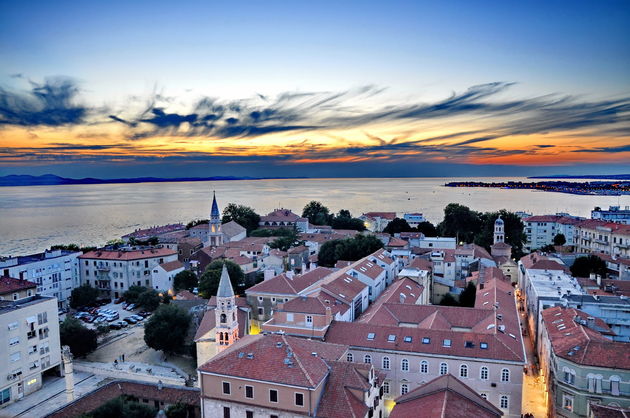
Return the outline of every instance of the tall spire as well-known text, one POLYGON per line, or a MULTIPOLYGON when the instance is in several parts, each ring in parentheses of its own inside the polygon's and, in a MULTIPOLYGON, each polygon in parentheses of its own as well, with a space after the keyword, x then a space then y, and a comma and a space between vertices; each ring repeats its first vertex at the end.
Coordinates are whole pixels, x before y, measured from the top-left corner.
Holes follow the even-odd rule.
POLYGON ((220 281, 217 293, 217 297, 234 297, 234 294, 229 275, 225 264, 223 264, 220 281))
POLYGON ((218 219, 220 215, 219 209, 217 204, 215 191, 213 191, 213 199, 211 211, 211 219, 218 219))

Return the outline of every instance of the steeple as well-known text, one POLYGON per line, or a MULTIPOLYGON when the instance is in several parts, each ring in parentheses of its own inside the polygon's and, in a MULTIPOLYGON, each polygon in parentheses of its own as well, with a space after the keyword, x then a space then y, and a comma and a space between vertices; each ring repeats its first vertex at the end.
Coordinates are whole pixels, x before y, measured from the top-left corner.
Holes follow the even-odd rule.
POLYGON ((229 275, 225 264, 224 263, 222 270, 218 289, 217 294, 217 298, 227 298, 234 297, 234 294, 229 275))
POLYGON ((207 241, 204 245, 218 246, 223 243, 223 235, 221 225, 221 220, 220 213, 216 199, 216 195, 213 190, 213 198, 211 212, 208 227, 208 234, 207 241))
POLYGON ((218 204, 217 204, 215 191, 213 191, 213 199, 211 211, 210 220, 219 219, 220 215, 219 209, 218 208, 218 204))
POLYGON ((504 233, 504 222, 501 218, 501 214, 499 216, 495 222, 494 227, 494 238, 493 243, 496 244, 504 242, 505 238, 504 233))
POLYGON ((216 296, 217 306, 215 310, 215 339, 218 351, 221 351, 233 344, 239 338, 238 331, 238 310, 235 297, 227 269, 224 263, 222 270, 219 285, 216 296))

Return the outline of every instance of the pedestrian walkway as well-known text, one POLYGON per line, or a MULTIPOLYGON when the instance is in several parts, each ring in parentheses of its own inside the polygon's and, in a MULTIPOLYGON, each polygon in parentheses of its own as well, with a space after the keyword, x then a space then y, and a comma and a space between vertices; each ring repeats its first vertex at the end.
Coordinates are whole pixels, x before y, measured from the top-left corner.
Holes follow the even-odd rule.
MULTIPOLYGON (((15 417, 26 418, 40 418, 44 416, 48 413, 68 403, 66 398, 64 378, 58 377, 46 378, 41 389, 15 402, 0 410, 0 417, 5 418, 15 417)), ((100 386, 106 378, 105 376, 96 376, 92 374, 74 371, 75 395, 75 399, 82 396, 100 386)))
MULTIPOLYGON (((535 418, 547 418, 547 412, 545 402, 545 387, 539 376, 539 365, 535 363, 536 354, 534 348, 531 338, 531 334, 528 329, 527 335, 523 337, 523 342, 527 360, 527 371, 524 375, 523 381, 522 398, 522 408, 521 410, 523 414, 529 413, 533 414, 535 418)), ((526 322, 526 316, 519 311, 521 319, 521 329, 527 329, 526 322)))

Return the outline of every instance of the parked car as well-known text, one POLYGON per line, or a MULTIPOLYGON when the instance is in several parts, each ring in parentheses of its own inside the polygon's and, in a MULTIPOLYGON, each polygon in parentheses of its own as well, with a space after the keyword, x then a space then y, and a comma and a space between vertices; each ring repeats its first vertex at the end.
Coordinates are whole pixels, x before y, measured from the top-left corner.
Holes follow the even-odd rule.
POLYGON ((114 322, 109 324, 110 329, 114 329, 118 330, 122 328, 121 324, 114 322))
POLYGON ((131 304, 129 305, 125 308, 127 311, 131 311, 136 308, 136 304, 131 304))
POLYGON ((123 302, 124 302, 124 298, 122 297, 119 298, 114 301, 115 304, 119 304, 123 302))
POLYGON ((123 328, 128 326, 129 325, 126 321, 122 320, 121 321, 117 321, 118 325, 119 323, 122 328, 123 326, 123 328))
POLYGON ((144 317, 143 317, 139 315, 131 315, 130 317, 134 319, 139 322, 144 320, 144 317))
POLYGON ((130 324, 136 324, 138 321, 131 317, 126 317, 128 318, 124 318, 124 322, 125 321, 130 324))

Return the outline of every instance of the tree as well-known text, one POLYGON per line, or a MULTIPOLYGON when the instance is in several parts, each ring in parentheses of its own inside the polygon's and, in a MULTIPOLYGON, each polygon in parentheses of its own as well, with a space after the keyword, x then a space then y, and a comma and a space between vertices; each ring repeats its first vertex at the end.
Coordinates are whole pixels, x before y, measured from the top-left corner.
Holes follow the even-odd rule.
POLYGON ((81 416, 87 418, 108 418, 112 417, 133 418, 154 418, 158 411, 154 408, 144 404, 139 403, 137 398, 126 395, 123 395, 116 398, 111 399, 92 411, 81 416))
POLYGON ((72 290, 71 295, 71 299, 70 306, 75 309, 85 306, 93 306, 95 305, 99 295, 99 290, 88 285, 83 285, 72 290))
POLYGON ((146 291, 147 287, 134 285, 135 286, 130 286, 128 290, 124 292, 123 296, 126 302, 130 304, 135 303, 136 303, 140 294, 146 291))
POLYGON ((111 330, 108 324, 104 323, 103 324, 99 324, 96 328, 97 335, 103 335, 109 333, 111 330))
POLYGON ((204 224, 208 224, 210 220, 206 219, 196 219, 198 220, 193 220, 187 223, 185 229, 188 230, 198 225, 204 224))
POLYGON ((133 246, 137 245, 138 246, 154 246, 159 244, 159 238, 155 236, 144 240, 137 239, 134 237, 129 238, 128 243, 133 246))
POLYGON ((474 307, 476 298, 476 288, 475 284, 471 281, 464 290, 460 293, 459 298, 459 305, 463 307, 474 307))
POLYGON ((446 293, 442 298, 439 304, 443 306, 459 306, 459 304, 456 299, 455 299, 451 293, 446 293))
POLYGON ((383 232, 393 235, 397 233, 404 232, 410 232, 414 230, 408 223, 405 219, 395 217, 392 221, 390 221, 384 229, 383 232))
POLYGON ((606 277, 607 271, 606 263, 602 259, 595 255, 589 255, 576 258, 573 264, 570 268, 572 274, 577 277, 589 277, 591 273, 599 275, 602 277, 606 277))
POLYGON ((481 225, 480 231, 475 235, 474 240, 475 243, 488 249, 493 244, 494 230, 494 225, 499 215, 504 222, 504 241, 512 247, 512 253, 514 258, 518 259, 524 255, 523 250, 523 246, 526 240, 525 226, 520 217, 512 212, 503 209, 498 212, 487 212, 480 215, 481 225))
POLYGON ((316 225, 328 225, 330 221, 329 209, 320 202, 316 201, 310 201, 304 208, 302 214, 302 218, 308 218, 310 223, 316 225))
POLYGON ((202 297, 207 298, 216 295, 224 263, 226 267, 231 280, 231 283, 235 293, 241 293, 245 286, 244 279, 244 274, 240 266, 229 260, 215 260, 208 265, 204 273, 199 280, 199 292, 202 297))
POLYGON ((553 239, 553 242, 555 246, 562 246, 566 244, 566 238, 564 234, 559 233, 555 235, 553 239))
POLYGON ((237 205, 233 203, 229 203, 224 209, 223 212, 222 223, 233 221, 246 228, 248 234, 252 231, 258 228, 260 220, 260 216, 250 207, 242 205, 237 205))
POLYGON ((350 211, 343 209, 341 209, 336 216, 332 217, 330 224, 334 229, 341 229, 362 231, 366 230, 364 222, 360 219, 352 217, 350 211))
POLYGON ((161 299, 157 291, 152 289, 148 289, 140 294, 137 299, 136 303, 141 307, 148 311, 153 311, 158 308, 160 303, 161 299))
POLYGON ((68 315, 65 320, 60 325, 60 339, 61 345, 68 345, 73 355, 77 357, 82 357, 97 349, 97 332, 84 326, 79 320, 68 315))
POLYGON ((286 251, 291 247, 303 244, 303 241, 299 241, 299 236, 297 231, 294 227, 294 229, 285 229, 289 233, 279 237, 274 240, 268 244, 270 248, 277 249, 282 251, 286 251))
POLYGON ((457 237, 459 241, 470 243, 474 240, 475 236, 481 229, 481 224, 480 213, 469 209, 468 207, 454 203, 449 203, 444 209, 444 219, 438 226, 438 231, 441 236, 453 237, 457 237))
POLYGON ((318 256, 318 264, 327 267, 333 267, 338 260, 356 261, 374 252, 383 247, 383 243, 375 235, 358 235, 352 238, 338 239, 325 242, 321 247, 318 256))
POLYGON ((189 407, 185 404, 179 402, 175 404, 168 407, 165 412, 167 418, 186 418, 194 416, 188 413, 189 407))
POLYGON ((434 237, 438 235, 438 233, 436 228, 431 222, 427 221, 422 221, 424 222, 419 223, 416 229, 420 232, 426 236, 430 237, 434 237))
POLYGON ((189 270, 185 270, 180 272, 176 275, 173 280, 173 286, 175 291, 183 289, 191 291, 196 287, 198 287, 198 279, 195 273, 189 270))
POLYGON ((190 325, 191 317, 187 312, 172 304, 160 306, 148 320, 145 325, 144 341, 150 347, 156 350, 163 351, 168 354, 172 354, 178 352, 184 345, 185 339, 190 325))
POLYGON ((276 237, 289 236, 295 234, 295 228, 290 228, 282 227, 280 228, 276 228, 272 229, 266 228, 258 229, 251 232, 250 237, 276 237))

